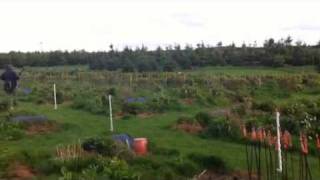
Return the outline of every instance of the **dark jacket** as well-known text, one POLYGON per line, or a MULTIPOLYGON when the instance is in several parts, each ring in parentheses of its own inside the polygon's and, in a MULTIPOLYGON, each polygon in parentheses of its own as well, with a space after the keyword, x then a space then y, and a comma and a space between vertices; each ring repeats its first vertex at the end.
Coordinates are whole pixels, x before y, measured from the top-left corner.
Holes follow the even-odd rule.
POLYGON ((18 75, 10 68, 7 67, 5 71, 1 76, 1 80, 5 81, 4 82, 4 90, 8 93, 10 94, 13 93, 17 86, 17 82, 19 79, 18 75))

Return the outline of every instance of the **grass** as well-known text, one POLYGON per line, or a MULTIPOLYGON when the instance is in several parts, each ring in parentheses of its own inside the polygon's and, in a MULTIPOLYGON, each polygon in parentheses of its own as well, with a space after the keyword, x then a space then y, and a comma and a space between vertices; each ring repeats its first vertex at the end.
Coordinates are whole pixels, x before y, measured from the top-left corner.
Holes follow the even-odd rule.
POLYGON ((316 70, 314 66, 296 66, 298 67, 291 66, 275 68, 271 67, 264 67, 258 66, 250 67, 238 66, 240 67, 230 66, 218 66, 214 67, 205 67, 190 71, 185 71, 187 72, 195 74, 204 75, 202 74, 215 75, 223 75, 244 76, 248 76, 246 75, 252 76, 261 75, 259 76, 268 75, 276 75, 280 76, 287 75, 291 75, 299 73, 299 74, 304 73, 316 73, 316 70))
MULTIPOLYGON (((223 159, 231 169, 245 171, 246 169, 245 148, 243 144, 217 139, 206 139, 180 131, 175 130, 171 127, 181 115, 193 116, 199 112, 209 108, 192 104, 182 111, 171 111, 159 114, 146 118, 133 117, 127 120, 115 119, 115 133, 127 133, 135 137, 146 137, 155 144, 160 147, 174 149, 178 150, 183 155, 187 155, 191 153, 210 155, 214 155, 223 159)), ((73 109, 67 104, 59 106, 58 110, 53 110, 53 106, 49 105, 37 105, 33 103, 25 103, 21 102, 16 110, 21 110, 38 114, 46 115, 50 119, 55 120, 61 124, 63 128, 60 131, 44 135, 28 136, 16 141, 0 141, 0 160, 7 157, 20 153, 21 151, 44 152, 54 153, 56 146, 60 144, 67 144, 74 143, 89 137, 98 136, 107 133, 109 129, 109 120, 107 115, 97 115, 82 111, 73 109)), ((315 69, 311 66, 303 67, 294 67, 272 68, 256 67, 252 68, 244 67, 213 67, 201 68, 187 73, 198 75, 213 75, 248 76, 261 76, 270 75, 281 76, 296 75, 302 73, 315 73, 315 69)), ((302 98, 309 99, 319 98, 318 91, 311 93, 307 91, 295 92, 289 92, 290 96, 283 96, 283 92, 280 88, 273 86, 268 86, 259 90, 255 90, 256 95, 252 97, 259 101, 265 101, 271 99, 278 105, 294 102, 302 98)), ((313 169, 314 177, 320 177, 320 172, 315 168, 319 166, 316 157, 310 157, 310 165, 313 169)), ((75 81, 68 85, 73 87, 73 92, 82 89, 88 90, 88 88, 84 88, 84 84, 75 81)), ((142 88, 135 94, 141 96, 147 96, 153 93, 158 94, 146 88, 142 88)), ((51 86, 48 82, 42 85, 51 88, 51 86)), ((30 81, 24 81, 32 85, 37 85, 30 81)), ((87 86, 91 88, 92 82, 88 82, 87 86)), ((63 67, 58 67, 57 71, 65 69, 63 67)), ((38 71, 47 71, 45 67, 38 71)), ((223 108, 220 104, 214 108, 223 108)), ((68 83, 60 84, 66 86, 68 83)), ((73 67, 66 69, 73 70, 73 67)), ((317 90, 315 87, 310 89, 317 90)), ((297 163, 297 155, 295 158, 297 163)))
MULTIPOLYGON (((155 143, 160 147, 176 149, 184 155, 192 153, 198 153, 208 155, 214 155, 223 158, 229 168, 245 171, 246 165, 245 152, 244 145, 216 139, 205 139, 179 131, 174 130, 170 127, 182 113, 180 112, 170 112, 163 114, 158 114, 152 117, 144 119, 134 118, 127 120, 115 119, 115 127, 116 133, 128 133, 135 137, 146 137, 151 141, 155 143)), ((107 116, 98 115, 94 115, 86 112, 74 110, 67 107, 61 106, 57 111, 53 110, 52 106, 38 106, 31 104, 22 104, 20 107, 26 110, 37 112, 39 114, 45 114, 51 119, 57 120, 59 123, 63 123, 66 126, 64 130, 54 133, 45 135, 39 135, 31 137, 26 137, 17 141, 0 142, 0 146, 5 148, 7 153, 13 154, 24 151, 54 152, 56 146, 60 144, 68 144, 76 142, 80 139, 100 135, 109 131, 109 122, 107 116)), ((186 114, 193 115, 200 110, 200 108, 192 107, 186 114)), ((315 158, 312 158, 310 162, 311 167, 315 167, 318 166, 315 158)))
MULTIPOLYGON (((146 137, 161 147, 172 148, 179 150, 183 154, 187 154, 192 152, 206 154, 218 155, 226 158, 226 161, 233 167, 243 168, 244 156, 239 156, 239 149, 244 148, 240 145, 216 140, 206 140, 199 137, 182 132, 174 130, 170 128, 176 120, 181 114, 181 112, 172 112, 164 114, 158 114, 153 117, 144 119, 133 118, 128 120, 115 120, 115 128, 117 133, 128 133, 136 137, 146 137)), ((60 107, 56 112, 49 106, 38 106, 30 104, 23 104, 24 108, 33 111, 36 109, 37 114, 46 114, 50 119, 54 119, 61 123, 67 124, 67 128, 61 132, 45 135, 39 135, 32 137, 26 137, 20 140, 16 141, 1 142, 1 147, 6 147, 7 150, 12 153, 18 152, 22 150, 27 151, 36 149, 40 151, 53 151, 58 144, 66 144, 76 142, 81 139, 102 134, 108 131, 108 120, 107 116, 95 115, 88 113, 71 109, 67 107, 60 107)), ((200 110, 198 109, 194 108, 187 114, 194 114, 200 110)))

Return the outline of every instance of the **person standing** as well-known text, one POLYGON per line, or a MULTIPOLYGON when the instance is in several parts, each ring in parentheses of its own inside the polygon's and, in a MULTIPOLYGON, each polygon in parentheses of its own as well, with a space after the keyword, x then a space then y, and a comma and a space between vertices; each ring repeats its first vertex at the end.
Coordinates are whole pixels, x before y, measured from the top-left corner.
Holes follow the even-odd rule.
MULTIPOLYGON (((11 65, 6 65, 5 70, 1 75, 1 80, 5 81, 4 82, 4 91, 9 95, 13 96, 18 83, 19 77, 15 71, 13 69, 11 65)), ((13 98, 10 98, 11 103, 10 105, 11 107, 9 108, 13 109, 13 98)))

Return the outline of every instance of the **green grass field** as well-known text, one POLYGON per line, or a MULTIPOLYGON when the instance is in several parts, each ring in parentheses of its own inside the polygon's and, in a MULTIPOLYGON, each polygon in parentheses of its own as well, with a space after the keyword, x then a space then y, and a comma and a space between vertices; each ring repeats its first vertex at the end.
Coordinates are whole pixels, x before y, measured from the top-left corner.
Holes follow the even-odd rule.
MULTIPOLYGON (((127 133, 135 137, 146 137, 150 141, 160 147, 164 148, 177 149, 183 156, 192 153, 208 155, 213 155, 222 158, 226 163, 228 167, 234 171, 246 171, 245 145, 220 138, 203 138, 199 136, 176 130, 172 128, 178 118, 184 115, 193 116, 201 111, 211 111, 226 108, 219 105, 209 105, 193 104, 185 108, 181 111, 170 110, 163 113, 156 113, 149 117, 140 119, 137 115, 127 120, 119 118, 115 118, 115 133, 127 133)), ((59 106, 57 111, 53 109, 53 105, 49 103, 40 105, 32 102, 19 102, 19 106, 16 107, 15 111, 25 111, 48 116, 50 120, 54 120, 63 125, 62 129, 56 132, 43 135, 26 136, 16 141, 0 140, 0 159, 5 160, 9 157, 11 158, 22 151, 27 152, 48 152, 53 154, 57 146, 61 144, 71 144, 90 137, 99 136, 109 132, 109 119, 107 114, 96 114, 72 108, 67 102, 59 106)), ((206 68, 192 72, 186 72, 197 75, 208 74, 212 75, 253 76, 279 75, 281 76, 300 75, 306 73, 315 74, 314 67, 300 67, 280 68, 276 69, 259 67, 254 69, 241 67, 214 67, 212 68, 206 68)), ((288 98, 274 98, 274 103, 279 104, 292 103, 302 98, 311 99, 319 98, 319 94, 308 94, 307 91, 292 93, 288 98)), ((319 165, 316 157, 312 156, 310 160, 310 167, 319 167, 319 165)), ((261 100, 270 99, 269 94, 256 95, 257 101, 261 100)), ((319 171, 315 168, 313 168, 313 177, 320 177, 319 171)), ((295 156, 296 165, 299 157, 295 156)), ((57 178, 55 174, 52 179, 57 178)), ((8 112, 3 112, 2 116, 8 112)))
POLYGON ((195 71, 185 71, 188 72, 198 74, 223 75, 227 75, 242 76, 246 75, 253 76, 274 75, 281 75, 279 76, 288 75, 301 74, 308 73, 308 74, 312 73, 316 73, 316 69, 314 66, 292 67, 293 66, 287 67, 281 67, 277 68, 267 67, 246 67, 238 66, 240 67, 228 66, 219 66, 217 67, 208 67, 196 69, 195 71))

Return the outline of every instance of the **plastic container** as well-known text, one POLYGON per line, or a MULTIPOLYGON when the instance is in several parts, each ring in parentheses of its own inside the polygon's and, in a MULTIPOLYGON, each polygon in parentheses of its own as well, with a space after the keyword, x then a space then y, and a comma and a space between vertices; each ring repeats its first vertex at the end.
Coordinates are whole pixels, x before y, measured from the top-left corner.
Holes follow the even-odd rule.
POLYGON ((148 153, 147 146, 148 142, 146 138, 135 138, 134 141, 133 146, 134 152, 138 155, 146 155, 148 153))

